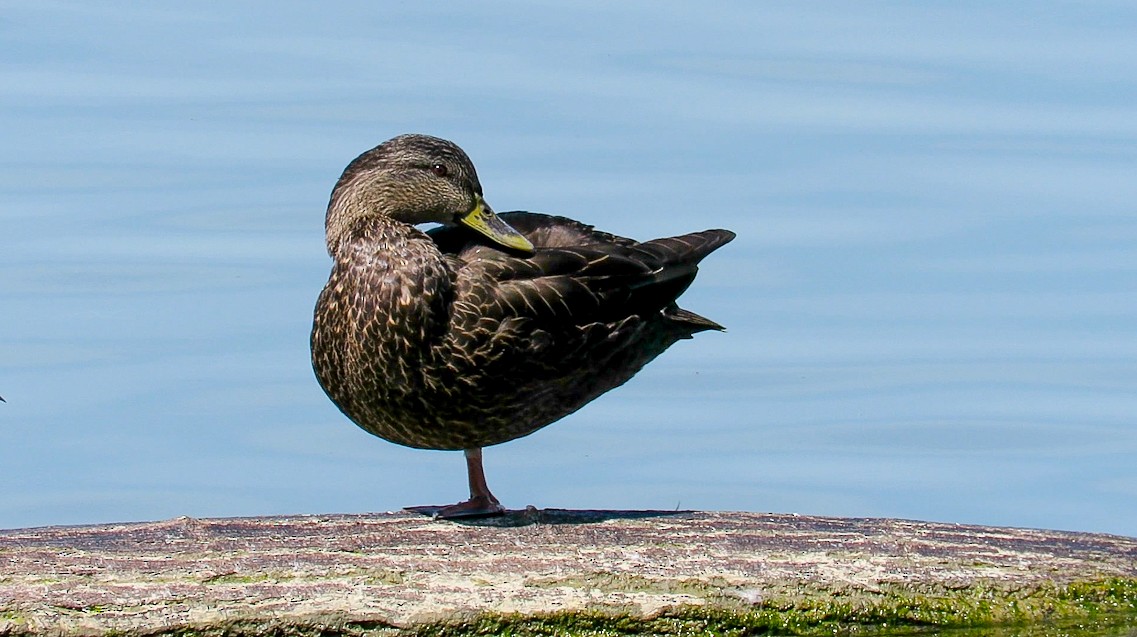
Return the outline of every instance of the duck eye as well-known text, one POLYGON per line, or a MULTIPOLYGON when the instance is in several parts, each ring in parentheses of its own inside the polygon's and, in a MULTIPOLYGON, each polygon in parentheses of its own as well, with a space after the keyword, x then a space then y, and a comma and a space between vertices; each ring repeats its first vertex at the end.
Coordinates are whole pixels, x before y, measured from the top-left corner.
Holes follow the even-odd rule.
POLYGON ((435 164, 431 166, 431 171, 435 176, 440 178, 448 176, 448 170, 446 166, 442 164, 435 164))

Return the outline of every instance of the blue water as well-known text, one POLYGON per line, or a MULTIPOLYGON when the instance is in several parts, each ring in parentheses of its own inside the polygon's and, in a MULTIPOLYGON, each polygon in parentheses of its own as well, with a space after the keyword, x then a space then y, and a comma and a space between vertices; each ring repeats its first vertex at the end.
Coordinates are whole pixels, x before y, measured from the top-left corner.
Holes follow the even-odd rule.
POLYGON ((565 213, 623 235, 646 238, 712 227, 732 228, 740 237, 709 259, 683 304, 729 327, 677 345, 627 385, 545 431, 485 452, 490 485, 507 506, 775 511, 847 516, 881 516, 1137 534, 1137 10, 1129 3, 784 4, 580 3, 407 4, 389 8, 372 3, 191 5, 47 2, 7 4, 0 14, 0 221, 0 527, 207 516, 377 511, 456 501, 466 494, 460 454, 409 450, 370 437, 343 418, 316 386, 306 349, 312 307, 329 269, 321 228, 328 192, 349 159, 394 134, 422 131, 456 140, 475 159, 488 201, 497 208, 565 213))

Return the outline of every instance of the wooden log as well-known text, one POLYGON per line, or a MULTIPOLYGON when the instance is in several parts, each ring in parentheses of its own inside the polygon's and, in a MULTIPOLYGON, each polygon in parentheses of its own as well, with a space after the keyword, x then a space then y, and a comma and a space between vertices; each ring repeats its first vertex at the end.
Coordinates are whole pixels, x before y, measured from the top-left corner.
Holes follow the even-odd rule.
POLYGON ((819 634, 859 627, 966 626, 1066 620, 1137 624, 1137 539, 1095 534, 969 526, 884 519, 841 519, 791 515, 702 512, 528 510, 498 518, 465 522, 437 521, 410 513, 210 519, 0 531, 0 635, 238 635, 469 634, 508 630, 515 634, 586 633, 612 629, 666 633, 724 630, 819 634))

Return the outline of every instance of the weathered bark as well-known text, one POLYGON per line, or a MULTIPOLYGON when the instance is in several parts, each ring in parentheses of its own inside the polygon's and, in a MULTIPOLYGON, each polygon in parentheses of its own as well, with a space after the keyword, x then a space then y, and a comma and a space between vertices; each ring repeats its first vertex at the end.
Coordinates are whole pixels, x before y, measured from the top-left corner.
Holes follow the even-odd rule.
POLYGON ((639 621, 652 631, 687 621, 712 622, 716 616, 793 633, 853 624, 964 625, 1134 613, 1137 608, 1137 538, 878 519, 838 519, 791 515, 691 512, 547 511, 531 510, 496 519, 462 523, 439 521, 408 513, 201 520, 182 518, 164 522, 0 531, 0 634, 205 633, 315 634, 415 630, 444 623, 489 621, 524 623, 528 617, 571 624, 573 616, 639 621))

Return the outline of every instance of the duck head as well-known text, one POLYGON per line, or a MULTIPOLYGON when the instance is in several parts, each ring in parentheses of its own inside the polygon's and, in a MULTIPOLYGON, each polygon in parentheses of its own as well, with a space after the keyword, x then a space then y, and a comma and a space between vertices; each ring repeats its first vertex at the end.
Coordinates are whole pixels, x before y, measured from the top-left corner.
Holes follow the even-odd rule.
POLYGON ((524 252, 533 252, 533 245, 521 234, 498 218, 484 199, 474 166, 464 151, 452 142, 431 136, 412 134, 395 137, 360 155, 347 166, 332 192, 326 218, 326 239, 329 253, 334 255, 336 247, 358 221, 367 217, 381 216, 412 225, 431 222, 469 227, 503 246, 524 252))

